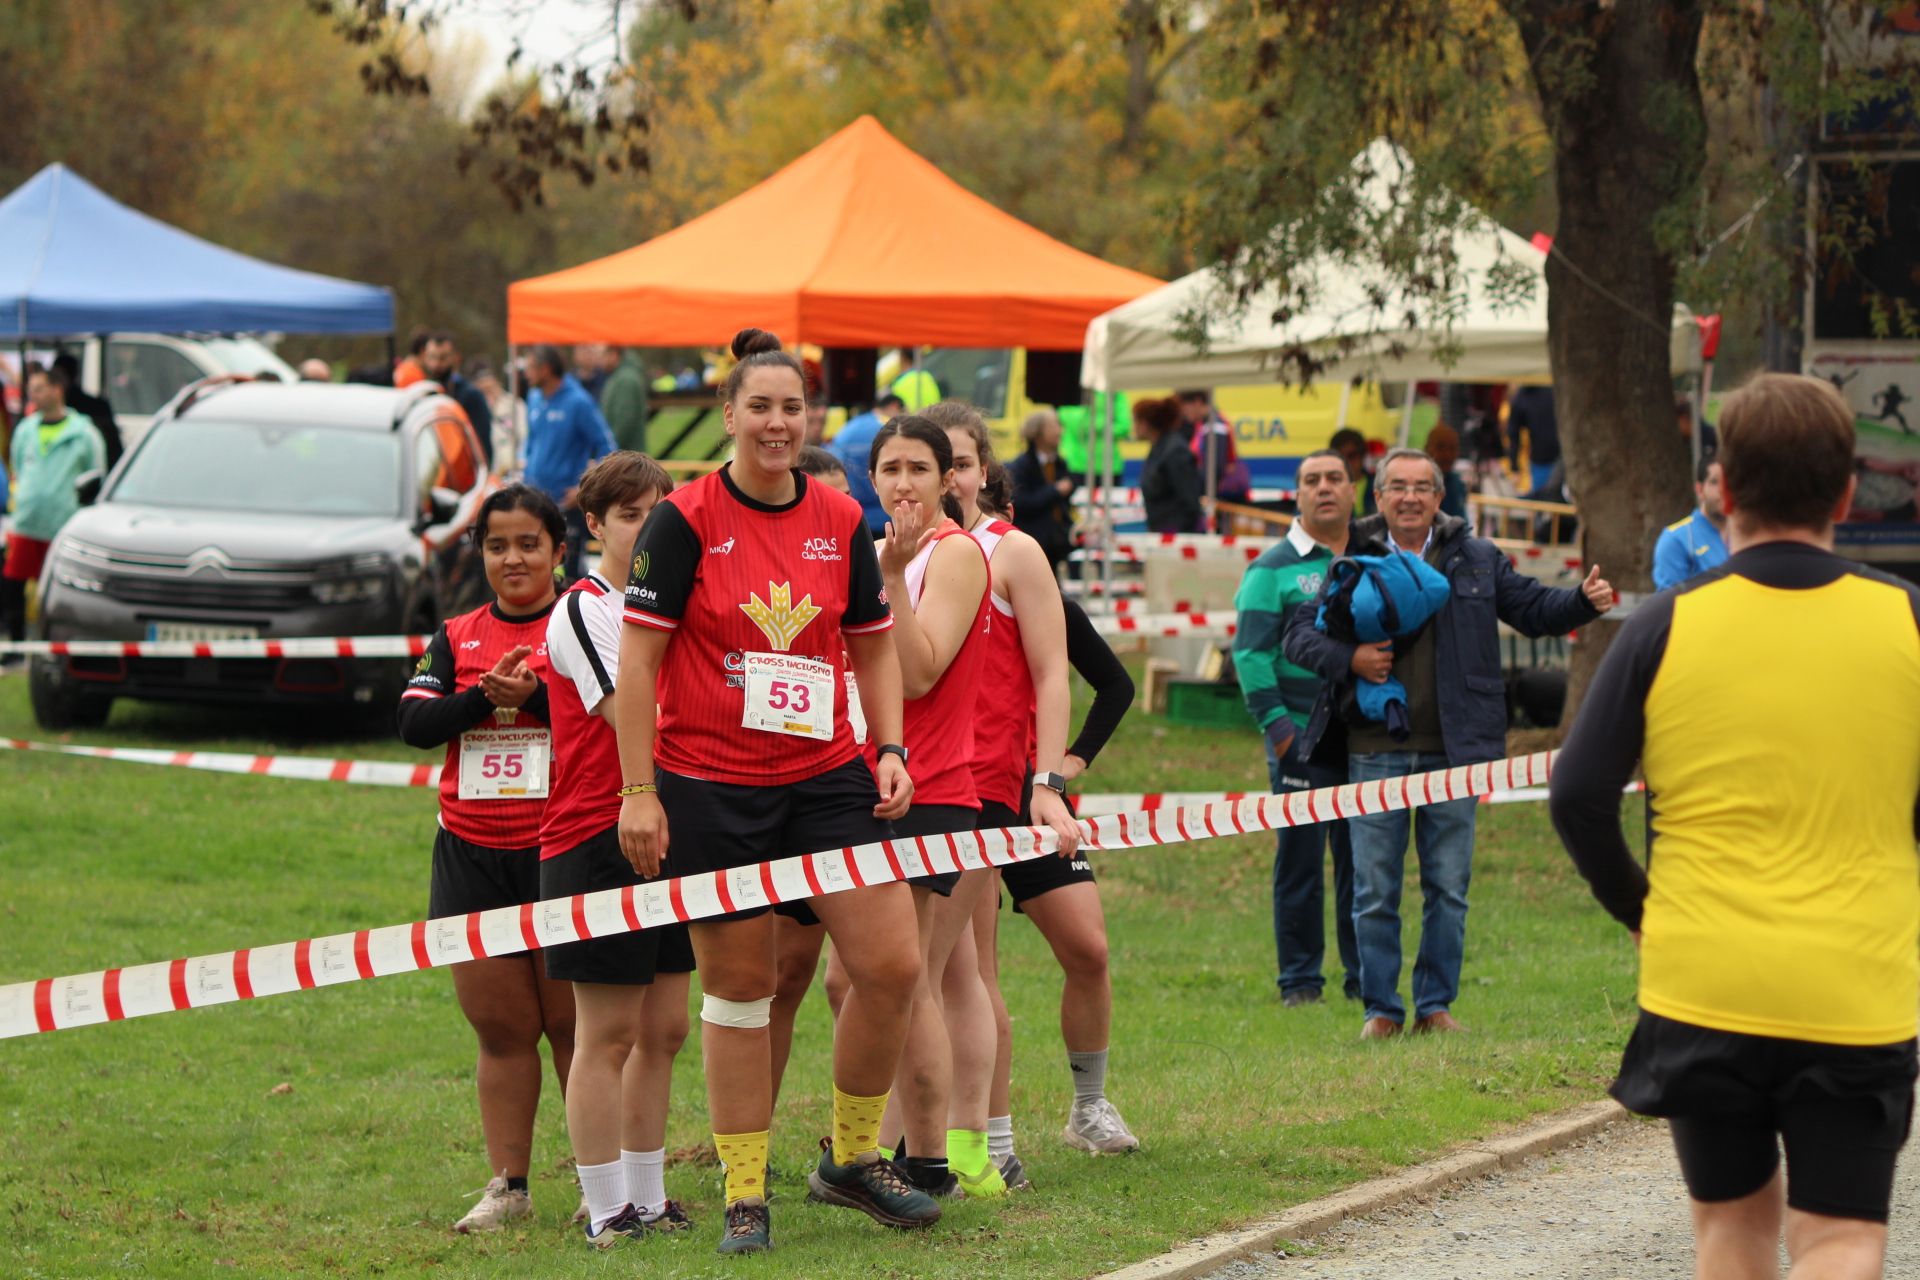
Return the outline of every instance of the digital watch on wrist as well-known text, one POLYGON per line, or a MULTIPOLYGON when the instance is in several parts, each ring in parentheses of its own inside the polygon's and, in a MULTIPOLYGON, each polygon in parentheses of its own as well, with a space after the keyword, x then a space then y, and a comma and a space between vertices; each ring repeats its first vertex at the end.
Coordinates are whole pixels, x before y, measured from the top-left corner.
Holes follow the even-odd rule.
POLYGON ((877 748, 876 758, 890 754, 898 756, 904 766, 908 762, 908 750, 904 746, 896 744, 883 744, 877 748))
POLYGON ((1044 787, 1064 797, 1068 781, 1062 774, 1055 772, 1042 772, 1035 775, 1033 780, 1036 787, 1044 787))

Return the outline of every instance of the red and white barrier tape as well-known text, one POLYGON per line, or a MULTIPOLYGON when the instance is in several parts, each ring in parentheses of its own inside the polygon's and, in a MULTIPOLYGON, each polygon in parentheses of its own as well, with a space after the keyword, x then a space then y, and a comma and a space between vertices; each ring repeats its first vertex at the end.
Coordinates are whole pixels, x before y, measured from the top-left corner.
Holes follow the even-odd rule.
POLYGON ((15 739, 0 739, 0 749, 51 753, 140 764, 187 768, 215 772, 314 781, 328 781, 391 787, 438 787, 442 765, 278 755, 262 755, 153 748, 106 747, 49 743, 15 739))
MULTIPOLYGON (((1258 798, 1262 793, 1234 792, 1176 793, 1081 793, 1067 797, 1077 817, 1090 817, 1132 812, 1150 812, 1258 798)), ((1537 802, 1547 800, 1548 793, 1545 787, 1522 787, 1488 792, 1478 796, 1482 804, 1537 802)), ((1624 788, 1629 793, 1644 790, 1644 784, 1636 781, 1624 788)))
MULTIPOLYGON (((784 858, 756 865, 481 912, 0 987, 0 1038, 18 1037, 409 972, 665 925, 940 872, 996 866, 1054 855, 1056 841, 1050 830, 1011 828, 880 842, 784 858)), ((1082 819, 1079 825, 1090 849, 1108 850, 1172 844, 1414 807, 1543 783, 1551 772, 1553 752, 1366 783, 1193 807, 1082 819)))
MULTIPOLYGON (((1283 538, 1266 535, 1163 534, 1118 536, 1111 545, 1116 560, 1142 561, 1151 556, 1174 557, 1189 560, 1224 558, 1252 561, 1266 550, 1282 542, 1283 538)), ((1101 558, 1105 552, 1099 546, 1071 552, 1069 557, 1084 560, 1101 558)))
POLYGON ((142 641, 84 640, 49 642, 0 642, 0 655, 135 658, 394 658, 417 657, 425 653, 431 636, 391 636, 295 637, 280 640, 240 639, 201 641, 166 640, 142 641))
POLYGON ((1095 631, 1102 636, 1136 635, 1141 636, 1191 636, 1230 637, 1236 632, 1237 614, 1232 610, 1160 614, 1105 614, 1089 615, 1095 631))

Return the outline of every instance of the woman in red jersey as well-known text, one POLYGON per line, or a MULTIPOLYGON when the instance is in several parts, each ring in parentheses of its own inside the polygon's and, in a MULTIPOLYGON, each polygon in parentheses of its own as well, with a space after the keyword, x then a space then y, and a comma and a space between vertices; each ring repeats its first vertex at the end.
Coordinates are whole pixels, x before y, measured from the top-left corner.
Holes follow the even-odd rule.
MULTIPOLYGON (((1068 645, 1064 607, 1057 583, 1037 544, 1003 520, 979 513, 977 497, 992 454, 983 419, 966 405, 929 414, 948 428, 954 444, 956 488, 974 518, 969 529, 988 549, 994 577, 994 642, 983 679, 974 768, 983 803, 983 824, 1018 824, 1027 768, 1033 770, 1029 806, 1032 820, 1055 825, 1066 809, 1064 797, 1069 696, 1067 687, 1068 645), (1030 743, 1031 759, 1018 746, 1030 743)), ((1089 859, 1070 855, 1007 866, 999 873, 1015 908, 1039 927, 1065 974, 1060 1015, 1075 1098, 1061 1136, 1070 1145, 1093 1153, 1116 1154, 1140 1145, 1104 1093, 1112 1003, 1104 916, 1089 859)), ((997 975, 997 964, 986 951, 997 932, 975 923, 983 979, 997 975)))
MULTIPOLYGON (((414 748, 446 747, 440 787, 440 821, 433 848, 429 912, 436 919, 539 900, 539 829, 549 783, 549 719, 545 626, 556 601, 554 571, 564 551, 565 522, 550 497, 521 484, 491 493, 477 513, 473 530, 496 601, 441 625, 402 696, 398 714, 400 737, 414 748)), ((476 1076, 484 1138, 492 1177, 480 1201, 453 1228, 460 1233, 497 1229, 530 1213, 528 1178, 533 1128, 541 1086, 540 1039, 545 1034, 563 1091, 573 1051, 575 1014, 570 984, 548 980, 539 954, 522 954, 471 961, 451 968, 456 997, 480 1044, 476 1076)))
MULTIPOLYGON (((886 594, 859 504, 794 469, 806 429, 803 369, 771 334, 745 329, 733 341, 737 362, 723 387, 725 424, 735 449, 726 466, 674 492, 656 509, 640 537, 629 576, 616 701, 624 785, 619 831, 622 849, 641 875, 699 873, 883 839, 914 797, 901 737, 901 675, 886 594), (849 661, 856 672, 878 764, 869 771, 851 737, 843 673, 849 661)), ((860 1209, 889 1227, 924 1227, 939 1219, 939 1207, 879 1154, 877 1133, 908 1025, 921 966, 911 892, 904 884, 886 883, 810 898, 851 976, 854 988, 835 1026, 833 1131, 808 1182, 815 1199, 860 1209)), ((764 1185, 771 1119, 769 1010, 775 983, 773 931, 766 907, 697 922, 691 927, 703 985, 702 1031, 714 1141, 726 1167, 724 1253, 762 1252, 772 1243, 764 1185)))
MULTIPOLYGON (((954 519, 961 511, 952 494, 951 446, 944 431, 918 416, 902 416, 881 428, 868 452, 874 490, 892 515, 878 553, 888 599, 899 603, 893 637, 903 673, 904 741, 920 777, 911 810, 895 823, 896 836, 921 837, 974 829, 980 807, 971 772, 975 690, 987 641, 989 577, 985 554, 954 519)), ((950 1194, 957 1185, 946 1157, 952 1049, 940 1000, 934 988, 959 935, 968 927, 973 902, 985 884, 986 872, 945 872, 912 878, 924 966, 884 1136, 904 1133, 912 1153, 900 1160, 910 1182, 933 1195, 950 1194)))

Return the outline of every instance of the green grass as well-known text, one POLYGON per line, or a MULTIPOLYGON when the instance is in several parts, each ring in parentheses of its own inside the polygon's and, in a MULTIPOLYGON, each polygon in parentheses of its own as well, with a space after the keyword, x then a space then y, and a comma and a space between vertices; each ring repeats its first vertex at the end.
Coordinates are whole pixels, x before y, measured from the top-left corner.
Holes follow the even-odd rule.
MULTIPOLYGON (((798 1180, 829 1108, 825 1002, 808 1000, 775 1130, 775 1254, 747 1265, 757 1276, 1087 1276, 1427 1157, 1535 1114, 1598 1096, 1633 1017, 1629 946, 1574 877, 1536 804, 1482 809, 1459 1037, 1361 1045, 1358 1007, 1341 1002, 1282 1012, 1274 995, 1269 893, 1271 838, 1230 839, 1102 859, 1117 1005, 1110 1092, 1146 1145, 1136 1157, 1098 1160, 1065 1150, 1056 1138, 1070 1087, 1055 1023, 1059 979, 1036 932, 1014 918, 1004 930, 1006 993, 1016 1020, 1014 1107, 1021 1151, 1039 1190, 1003 1203, 958 1203, 933 1232, 909 1238, 805 1201, 798 1180)), ((693 1237, 595 1256, 565 1224, 574 1202, 559 1094, 548 1086, 536 1139, 533 1225, 489 1239, 457 1239, 445 1229, 487 1177, 471 1086, 472 1044, 444 973, 427 973, 0 1043, 0 1202, 6 1212, 0 1275, 271 1275, 737 1275, 713 1255, 719 1208, 696 1038, 679 1062, 667 1184, 698 1221, 693 1237)), ((424 911, 434 803, 430 793, 229 776, 38 755, 6 754, 1 799, 0 981, 23 980, 413 919, 424 911)), ((1264 762, 1254 733, 1186 728, 1137 714, 1084 783, 1089 790, 1264 789, 1264 762)), ((393 740, 341 741, 295 717, 120 705, 106 728, 75 740, 418 759, 393 740)), ((35 737, 21 677, 0 680, 0 736, 35 737)))

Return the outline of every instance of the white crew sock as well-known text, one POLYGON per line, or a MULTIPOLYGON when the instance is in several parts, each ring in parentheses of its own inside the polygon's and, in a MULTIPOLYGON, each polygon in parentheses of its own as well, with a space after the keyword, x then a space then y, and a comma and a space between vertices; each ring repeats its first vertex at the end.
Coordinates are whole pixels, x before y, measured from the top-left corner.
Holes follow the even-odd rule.
POLYGON ((643 1218, 651 1221, 665 1211, 667 1197, 664 1186, 665 1147, 650 1152, 635 1152, 621 1149, 621 1163, 625 1170, 626 1198, 640 1211, 643 1218))
POLYGON ((987 1124, 987 1133, 989 1156, 996 1165, 1014 1153, 1014 1141, 1011 1115, 989 1117, 987 1124))
POLYGON ((616 1161, 595 1165, 578 1164, 576 1168, 581 1187, 588 1204, 590 1218, 589 1233, 596 1233, 630 1203, 627 1193, 626 1173, 622 1161, 616 1161))

